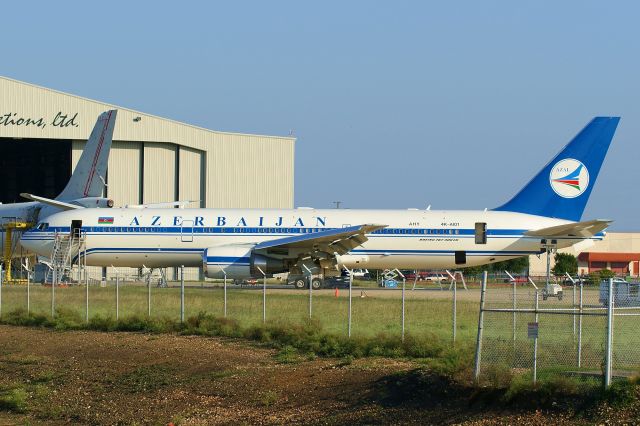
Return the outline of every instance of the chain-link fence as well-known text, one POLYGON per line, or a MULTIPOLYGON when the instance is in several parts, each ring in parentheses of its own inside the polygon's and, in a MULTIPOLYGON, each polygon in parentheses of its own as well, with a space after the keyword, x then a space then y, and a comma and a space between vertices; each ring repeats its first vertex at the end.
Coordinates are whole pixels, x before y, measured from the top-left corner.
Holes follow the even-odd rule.
POLYGON ((563 375, 594 384, 603 383, 608 386, 612 378, 630 376, 640 370, 640 301, 637 284, 611 280, 595 286, 578 284, 560 289, 554 285, 536 287, 530 283, 487 287, 483 284, 479 320, 475 374, 478 381, 493 381, 500 377, 529 376, 533 382, 557 377, 563 375), (609 287, 612 296, 609 302, 609 287))
MULTIPOLYGON (((425 282, 417 283, 401 280, 392 288, 381 287, 374 281, 354 281, 351 293, 347 286, 316 289, 312 287, 301 290, 283 280, 272 278, 238 282, 231 280, 190 280, 184 267, 184 285, 170 270, 131 270, 127 268, 109 268, 105 277, 101 268, 87 268, 87 273, 74 269, 61 275, 56 285, 32 278, 9 283, 0 281, 0 319, 8 318, 12 312, 57 318, 61 321, 68 320, 79 327, 95 319, 127 320, 134 318, 147 318, 164 322, 186 321, 190 318, 205 314, 215 317, 225 317, 248 329, 266 322, 296 327, 310 322, 327 334, 344 335, 356 338, 382 338, 415 341, 434 342, 434 346, 454 344, 471 347, 474 341, 478 315, 479 283, 469 283, 468 291, 460 276, 458 282, 440 286, 425 282)), ((183 275, 178 267, 178 278, 183 275)))

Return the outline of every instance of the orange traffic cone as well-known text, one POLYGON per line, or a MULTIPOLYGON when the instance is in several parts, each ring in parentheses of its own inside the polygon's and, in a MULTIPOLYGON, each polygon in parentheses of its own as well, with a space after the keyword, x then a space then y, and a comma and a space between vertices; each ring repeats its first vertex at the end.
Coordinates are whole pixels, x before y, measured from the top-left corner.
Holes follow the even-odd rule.
POLYGON ((339 296, 339 289, 336 287, 335 286, 334 295, 337 299, 339 296))

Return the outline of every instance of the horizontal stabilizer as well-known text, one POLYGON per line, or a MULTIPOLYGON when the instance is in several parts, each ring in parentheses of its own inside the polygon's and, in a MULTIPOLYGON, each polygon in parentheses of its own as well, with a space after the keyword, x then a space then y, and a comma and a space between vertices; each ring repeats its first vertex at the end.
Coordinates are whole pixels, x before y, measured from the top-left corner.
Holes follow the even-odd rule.
POLYGON ((20 195, 24 198, 29 200, 36 201, 64 210, 82 209, 84 207, 77 205, 64 202, 47 198, 42 197, 27 193, 21 193, 20 195))
POLYGON ((590 238, 605 230, 612 222, 611 220, 590 220, 592 221, 577 222, 529 231, 524 234, 530 236, 545 238, 580 237, 590 238))
POLYGON ((182 201, 177 201, 157 203, 151 203, 131 205, 126 205, 125 208, 134 208, 138 209, 149 208, 159 208, 176 207, 183 208, 189 204, 199 202, 199 200, 186 200, 182 201))

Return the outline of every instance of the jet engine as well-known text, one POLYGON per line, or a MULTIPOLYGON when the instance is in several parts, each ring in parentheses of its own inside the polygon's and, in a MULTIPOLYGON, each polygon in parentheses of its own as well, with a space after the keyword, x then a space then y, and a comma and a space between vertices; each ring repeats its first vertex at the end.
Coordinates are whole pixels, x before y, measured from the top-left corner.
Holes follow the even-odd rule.
POLYGON ((224 246, 212 247, 205 249, 203 256, 203 267, 204 275, 208 278, 229 278, 233 279, 237 278, 262 277, 262 271, 268 275, 284 272, 287 270, 283 260, 270 257, 260 254, 253 253, 253 248, 245 245, 228 245, 224 246))

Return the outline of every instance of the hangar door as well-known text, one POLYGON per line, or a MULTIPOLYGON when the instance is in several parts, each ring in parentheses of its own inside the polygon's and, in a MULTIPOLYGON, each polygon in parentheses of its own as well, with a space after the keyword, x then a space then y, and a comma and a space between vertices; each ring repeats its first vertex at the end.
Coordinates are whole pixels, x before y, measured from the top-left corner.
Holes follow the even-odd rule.
POLYGON ((20 192, 26 192, 54 199, 65 187, 71 175, 71 140, 0 138, 0 147, 2 154, 0 158, 0 202, 4 203, 23 202, 28 201, 20 197, 20 192))

